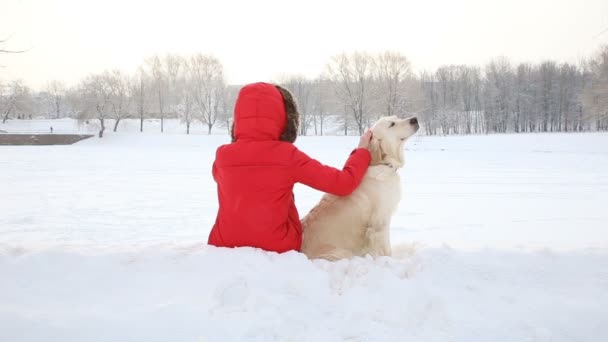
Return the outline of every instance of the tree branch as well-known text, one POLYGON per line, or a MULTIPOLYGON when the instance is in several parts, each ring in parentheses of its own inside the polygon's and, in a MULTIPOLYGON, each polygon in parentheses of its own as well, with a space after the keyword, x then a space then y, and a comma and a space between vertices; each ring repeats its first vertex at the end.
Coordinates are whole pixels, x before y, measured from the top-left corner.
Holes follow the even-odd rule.
POLYGON ((0 49, 0 53, 7 53, 16 54, 25 52, 28 50, 8 50, 0 49))

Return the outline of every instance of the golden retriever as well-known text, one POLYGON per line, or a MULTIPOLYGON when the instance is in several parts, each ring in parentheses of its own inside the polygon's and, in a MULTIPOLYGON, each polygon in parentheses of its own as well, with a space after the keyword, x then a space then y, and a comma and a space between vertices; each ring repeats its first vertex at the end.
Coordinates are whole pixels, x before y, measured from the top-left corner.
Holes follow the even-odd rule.
POLYGON ((342 197, 329 194, 325 194, 317 205, 302 219, 303 235, 302 252, 312 259, 319 258, 334 260, 356 256, 391 256, 389 229, 391 218, 400 200, 400 178, 397 172, 404 164, 403 151, 405 141, 420 128, 416 117, 402 119, 392 116, 379 119, 372 127, 372 139, 369 146, 372 158, 371 163, 360 185, 351 195, 342 197))

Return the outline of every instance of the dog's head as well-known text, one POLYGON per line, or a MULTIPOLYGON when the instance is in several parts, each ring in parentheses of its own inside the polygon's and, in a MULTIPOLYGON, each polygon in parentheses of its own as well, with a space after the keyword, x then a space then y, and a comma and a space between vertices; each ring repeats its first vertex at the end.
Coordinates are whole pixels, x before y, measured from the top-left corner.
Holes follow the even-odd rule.
POLYGON ((406 140, 411 136, 416 133, 419 128, 419 124, 416 117, 401 119, 395 116, 380 118, 371 128, 373 136, 369 147, 372 158, 371 165, 388 164, 398 168, 402 167, 404 163, 403 152, 403 147, 406 140))

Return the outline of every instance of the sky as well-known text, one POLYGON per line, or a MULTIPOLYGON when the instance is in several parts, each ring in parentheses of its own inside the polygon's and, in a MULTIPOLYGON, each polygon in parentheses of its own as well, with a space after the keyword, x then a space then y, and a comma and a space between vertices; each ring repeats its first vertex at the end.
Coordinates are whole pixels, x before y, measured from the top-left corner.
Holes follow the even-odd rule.
POLYGON ((135 71, 145 58, 154 54, 176 53, 186 55, 199 52, 213 54, 223 62, 228 82, 235 84, 275 80, 285 74, 297 74, 313 77, 321 73, 332 55, 344 52, 360 51, 377 52, 386 50, 399 51, 410 59, 415 71, 432 70, 443 64, 481 65, 496 57, 505 56, 515 62, 537 62, 547 59, 575 63, 591 55, 603 44, 608 44, 608 0, 486 0, 352 1, 308 0, 304 1, 226 0, 207 1, 61 0, 0 0, 0 40, 10 38, 3 49, 28 50, 20 54, 0 54, 0 80, 21 79, 34 88, 42 89, 49 80, 62 80, 70 86, 88 74, 116 68, 129 72, 135 71))

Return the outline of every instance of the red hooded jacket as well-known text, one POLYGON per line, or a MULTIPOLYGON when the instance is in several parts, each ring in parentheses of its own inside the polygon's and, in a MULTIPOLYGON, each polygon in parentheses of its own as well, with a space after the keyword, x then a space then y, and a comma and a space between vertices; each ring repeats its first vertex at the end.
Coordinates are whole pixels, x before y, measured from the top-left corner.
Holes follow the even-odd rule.
POLYGON ((346 162, 342 170, 323 165, 299 150, 292 143, 280 141, 279 138, 286 126, 286 113, 282 95, 274 85, 263 83, 254 83, 242 88, 237 99, 234 116, 234 133, 236 142, 218 147, 212 173, 217 185, 219 208, 217 218, 209 236, 208 244, 223 247, 255 247, 270 251, 281 252, 292 250, 299 251, 301 247, 302 231, 299 215, 294 202, 293 187, 295 183, 302 183, 321 191, 339 195, 347 195, 353 192, 360 183, 371 160, 369 150, 361 148, 355 149, 346 162))

